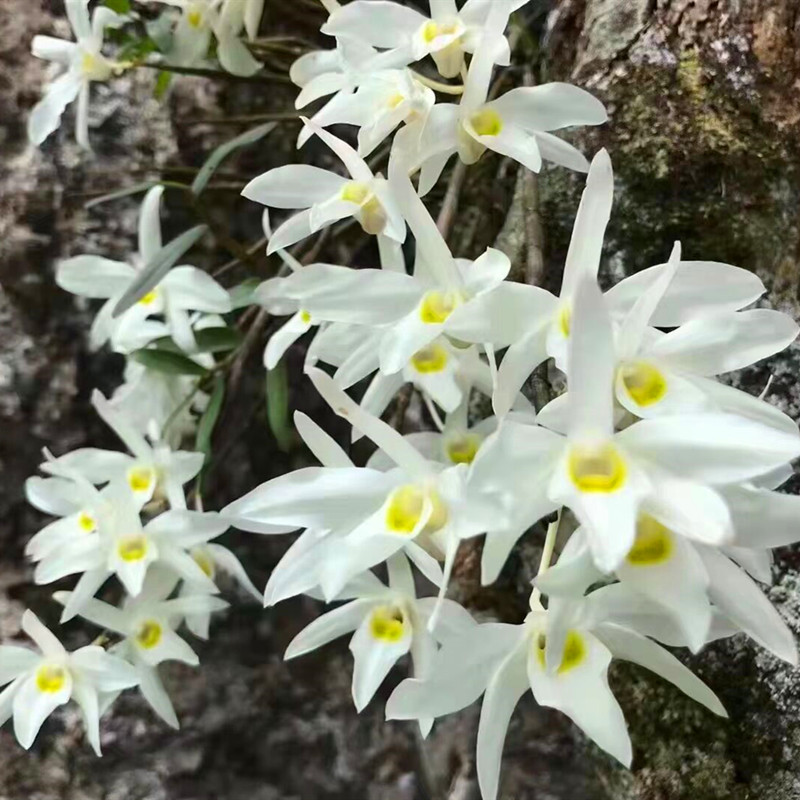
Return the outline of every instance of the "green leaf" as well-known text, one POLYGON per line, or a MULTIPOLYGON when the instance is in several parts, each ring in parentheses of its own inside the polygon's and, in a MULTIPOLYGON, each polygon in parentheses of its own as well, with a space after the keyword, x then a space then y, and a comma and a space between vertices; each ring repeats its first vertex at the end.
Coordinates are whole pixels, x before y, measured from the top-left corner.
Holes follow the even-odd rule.
POLYGON ((131 12, 130 0, 104 0, 104 5, 117 13, 123 15, 131 12))
MULTIPOLYGON (((224 327, 213 327, 194 331, 198 352, 226 352, 236 349, 242 342, 242 334, 236 329, 224 327)), ((153 342, 156 348, 164 351, 182 353, 181 348, 169 337, 162 337, 153 342)))
POLYGON ((270 122, 244 133, 221 145, 212 152, 198 173, 192 185, 192 191, 195 196, 199 195, 208 183, 215 171, 224 160, 229 155, 237 149, 256 143, 276 127, 277 122, 270 122))
POLYGON ((211 454, 212 444, 212 436, 222 408, 225 394, 225 382, 223 376, 217 375, 214 380, 214 385, 206 408, 198 423, 196 437, 195 450, 205 453, 207 462, 211 454))
POLYGON ((160 100, 165 96, 173 77, 173 73, 165 71, 160 71, 157 78, 154 89, 154 97, 156 100, 160 100))
POLYGON ((233 310, 238 309, 254 304, 253 294, 256 288, 261 284, 261 280, 257 278, 249 278, 233 288, 229 291, 233 310))
POLYGON ((88 209, 112 200, 118 199, 145 191, 160 183, 157 181, 145 181, 120 190, 97 197, 87 202, 84 207, 88 209))
POLYGON ((272 370, 266 372, 266 395, 268 423, 280 449, 284 452, 289 452, 294 444, 294 435, 289 419, 289 397, 287 372, 285 362, 283 360, 272 370))
POLYGON ((156 349, 141 349, 131 353, 130 357, 147 368, 163 373, 175 375, 191 375, 203 377, 208 375, 208 370, 182 354, 156 349))
POLYGON ((199 225, 194 227, 177 237, 157 251, 151 260, 144 267, 113 309, 112 316, 117 317, 134 305, 143 297, 157 286, 175 263, 203 236, 207 229, 205 225, 199 225))

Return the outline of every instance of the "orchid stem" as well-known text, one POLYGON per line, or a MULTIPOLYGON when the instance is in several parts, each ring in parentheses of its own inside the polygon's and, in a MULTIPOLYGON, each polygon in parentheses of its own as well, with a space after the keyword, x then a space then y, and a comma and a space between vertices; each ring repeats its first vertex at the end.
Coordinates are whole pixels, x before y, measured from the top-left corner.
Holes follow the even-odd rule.
MULTIPOLYGON (((541 575, 549 569, 554 550, 561 519, 562 509, 559 508, 555 520, 549 523, 546 534, 539 566, 537 576, 541 575)), ((541 608, 540 598, 541 594, 540 590, 534 585, 530 598, 529 604, 532 609, 541 608)))
POLYGON ((409 70, 413 73, 414 78, 427 87, 444 94, 457 95, 463 94, 464 90, 464 86, 447 84, 431 79, 413 70, 409 70))

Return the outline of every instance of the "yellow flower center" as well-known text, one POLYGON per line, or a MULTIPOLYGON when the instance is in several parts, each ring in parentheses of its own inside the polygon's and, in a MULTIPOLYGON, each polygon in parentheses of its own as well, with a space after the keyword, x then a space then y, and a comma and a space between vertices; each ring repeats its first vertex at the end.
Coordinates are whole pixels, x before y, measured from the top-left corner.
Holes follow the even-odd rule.
POLYGON ((611 442, 597 446, 577 446, 572 448, 568 460, 568 469, 570 478, 576 487, 583 492, 600 493, 611 493, 617 491, 624 485, 627 472, 625 462, 616 447, 611 442))
POLYGON ((162 638, 162 627, 156 620, 146 620, 139 625, 134 636, 137 645, 144 649, 151 649, 158 645, 162 638))
POLYGON ((446 367, 448 360, 448 354, 445 348, 440 344, 434 343, 418 351, 412 356, 411 361, 412 365, 417 372, 424 374, 436 373, 441 371, 446 367))
POLYGON ((633 566, 650 566, 668 561, 674 553, 674 542, 670 530, 648 514, 641 514, 638 519, 635 541, 625 560, 633 566))
MULTIPOLYGON (((567 632, 560 662, 556 673, 562 675, 580 665, 585 660, 588 650, 586 643, 582 635, 573 629, 567 632)), ((535 654, 540 667, 544 669, 546 665, 545 651, 547 638, 545 634, 539 633, 534 642, 535 654)))
POLYGON ((188 12, 187 16, 187 20, 190 26, 196 29, 200 28, 203 23, 203 15, 202 11, 196 8, 194 8, 188 12))
POLYGON ((459 464, 470 464, 474 459, 481 444, 481 437, 473 433, 467 433, 453 438, 447 441, 445 448, 447 456, 452 463, 459 464))
POLYGON ((662 373, 650 363, 642 361, 625 362, 619 369, 619 373, 626 390, 633 400, 640 406, 648 406, 659 402, 667 392, 667 382, 662 373))
POLYGON ((208 578, 213 578, 215 573, 214 561, 204 548, 197 548, 191 551, 191 556, 208 578))
POLYGON ((96 523, 92 516, 85 511, 81 511, 78 517, 78 525, 84 532, 89 533, 93 532, 96 527, 96 523))
POLYGON ((383 207, 376 196, 371 196, 361 207, 361 211, 359 221, 365 233, 372 235, 376 235, 382 233, 386 225, 387 218, 383 207))
POLYGON ((311 322, 311 315, 308 311, 302 310, 300 313, 300 318, 303 323, 308 324, 311 322))
POLYGON ((35 678, 37 689, 43 693, 58 693, 63 687, 67 678, 67 673, 65 668, 59 665, 52 665, 44 664, 37 669, 35 678))
POLYGON ((484 109, 477 112, 470 117, 470 122, 475 132, 480 136, 496 136, 503 130, 503 123, 499 114, 492 109, 484 109))
POLYGON ((369 188, 366 184, 352 181, 345 184, 341 191, 341 199, 350 202, 360 205, 365 202, 371 193, 369 188))
POLYGON ((382 606, 373 610, 370 620, 370 631, 372 635, 376 640, 388 643, 395 643, 399 641, 403 638, 405 627, 405 622, 403 613, 399 608, 388 606, 382 606))
POLYGON ((148 467, 134 467, 128 471, 128 482, 131 489, 135 492, 143 492, 149 489, 155 477, 154 471, 148 467))
POLYGON ((570 307, 565 305, 559 311, 557 317, 557 324, 560 331, 564 338, 569 338, 571 327, 571 317, 572 313, 570 307))
POLYGON ((142 560, 146 556, 148 549, 147 538, 142 534, 137 534, 120 539, 117 546, 119 557, 126 562, 134 562, 142 560))
POLYGON ((430 44, 439 36, 451 35, 457 32, 458 28, 457 24, 452 22, 448 23, 441 23, 431 20, 424 25, 422 32, 422 37, 426 44, 430 44))
POLYGON ((146 306, 154 303, 158 296, 157 290, 152 290, 144 295, 138 302, 138 303, 146 306))
POLYGON ((402 93, 396 92, 389 97, 386 103, 389 109, 394 109, 398 107, 406 98, 402 93))
POLYGON ((447 319, 461 302, 461 298, 458 292, 444 292, 437 290, 433 290, 426 293, 422 300, 419 311, 421 320, 428 324, 440 324, 447 320, 447 319))
POLYGON ((390 496, 386 514, 386 526, 392 532, 404 535, 411 535, 417 527, 423 512, 426 497, 430 500, 432 507, 431 514, 423 530, 429 533, 435 532, 443 527, 447 521, 447 510, 441 498, 435 490, 421 487, 411 484, 406 484, 395 489, 390 496))

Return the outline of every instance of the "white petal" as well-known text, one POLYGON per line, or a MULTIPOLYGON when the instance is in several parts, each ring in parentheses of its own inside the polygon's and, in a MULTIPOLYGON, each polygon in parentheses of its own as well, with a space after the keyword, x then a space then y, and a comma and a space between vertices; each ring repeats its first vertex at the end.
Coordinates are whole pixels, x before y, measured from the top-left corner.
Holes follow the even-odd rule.
POLYGON ((13 699, 14 731, 21 746, 26 749, 30 748, 44 721, 56 708, 66 703, 70 698, 72 690, 72 678, 67 670, 63 686, 58 692, 43 692, 38 689, 36 676, 34 675, 22 682, 13 699))
POLYGON ((486 800, 495 800, 497 795, 503 746, 511 716, 519 700, 529 686, 526 670, 525 648, 517 648, 496 670, 488 684, 481 710, 478 732, 476 756, 478 780, 482 796, 486 800))
POLYGON ((670 653, 654 642, 634 632, 613 624, 606 624, 599 627, 595 632, 597 636, 611 651, 615 657, 636 663, 656 673, 670 682, 695 701, 700 703, 717 715, 724 717, 728 716, 722 704, 713 691, 670 653))
POLYGON ((167 293, 170 303, 174 303, 178 308, 195 311, 223 314, 231 311, 231 302, 229 293, 213 279, 208 273, 191 266, 180 266, 172 269, 164 279, 161 284, 167 293))
POLYGON ((410 650, 413 632, 410 621, 406 620, 403 625, 404 631, 401 639, 396 642, 388 642, 376 639, 371 632, 371 619, 369 615, 362 620, 351 641, 349 647, 353 655, 354 665, 352 689, 353 699, 358 713, 365 708, 395 663, 410 650))
POLYGON ((157 672, 157 668, 140 665, 138 672, 140 681, 139 686, 143 696, 158 715, 162 719, 174 729, 179 729, 179 723, 173 706, 157 672))
POLYGON ((41 660, 40 656, 30 649, 12 645, 2 645, 0 648, 0 685, 4 685, 14 680, 24 673, 30 671, 41 660))
POLYGON ((268 255, 285 248, 311 235, 312 232, 310 222, 310 210, 307 209, 291 216, 278 227, 270 238, 267 250, 268 255))
POLYGON ((48 86, 43 97, 32 110, 28 120, 28 135, 31 142, 36 145, 42 144, 48 136, 57 129, 66 106, 73 102, 79 94, 83 85, 83 80, 81 76, 70 70, 59 77, 48 86))
POLYGON ((513 124, 504 124, 501 130, 495 135, 482 135, 477 134, 471 124, 465 124, 468 134, 485 147, 513 159, 531 171, 538 173, 541 169, 542 159, 536 137, 513 124))
POLYGON ((63 659, 66 654, 64 647, 58 639, 38 618, 32 611, 26 610, 23 615, 21 624, 23 630, 35 643, 46 657, 54 659, 63 659))
POLYGON ((51 61, 55 61, 66 66, 69 64, 74 54, 76 43, 44 35, 37 35, 33 37, 31 45, 31 52, 33 56, 51 61))
POLYGON ((749 548, 768 548, 781 547, 800 540, 800 497, 782 493, 742 486, 743 487, 726 487, 723 494, 728 505, 733 519, 736 545, 749 548))
POLYGON ((127 264, 92 255, 80 255, 57 263, 56 282, 59 287, 74 294, 86 297, 108 299, 122 292, 129 286, 136 274, 134 268, 127 264))
POLYGON ((496 384, 492 400, 494 413, 499 417, 505 416, 512 408, 524 384, 535 368, 547 358, 547 344, 548 326, 543 323, 508 348, 498 369, 496 384))
POLYGON ((288 209, 307 208, 316 203, 322 202, 338 194, 347 180, 327 170, 304 164, 295 164, 272 169, 249 182, 241 192, 244 197, 271 207, 288 209))
POLYGON ((335 11, 321 29, 324 34, 337 36, 344 35, 352 36, 381 49, 398 47, 428 20, 416 10, 385 0, 372 0, 368 3, 363 0, 356 0, 343 6, 335 11))
POLYGON ((798 663, 797 650, 793 635, 779 613, 750 578, 725 556, 709 548, 703 548, 700 552, 708 571, 711 582, 709 595, 713 602, 745 632, 759 644, 794 666, 798 663))
POLYGON ((584 275, 596 277, 599 265, 605 230, 609 220, 613 196, 613 173, 610 159, 605 149, 601 149, 595 156, 591 164, 575 221, 565 264, 560 297, 566 299, 572 296, 584 275))
POLYGON ((354 467, 351 459, 332 437, 303 412, 295 411, 293 418, 295 427, 306 445, 312 453, 323 466, 330 467, 354 467))
POLYGON ((607 114, 601 102, 588 92, 570 84, 554 82, 532 87, 518 87, 507 92, 489 105, 496 110, 504 118, 528 131, 550 131, 575 125, 599 125, 607 121, 607 114))
MULTIPOLYGON (((678 264, 674 277, 661 302, 650 320, 650 324, 656 327, 675 327, 707 313, 738 310, 751 303, 763 294, 765 290, 763 283, 754 273, 724 263, 697 261, 683 261, 678 264)), ((667 265, 662 264, 644 270, 626 278, 610 289, 606 298, 615 315, 626 313, 640 295, 658 276, 667 265)))
POLYGON ((796 435, 788 434, 738 416, 727 414, 687 414, 674 417, 664 417, 642 421, 621 432, 617 438, 629 451, 646 460, 685 478, 712 483, 728 483, 746 480, 775 468, 795 458, 800 452, 800 438, 796 435))
POLYGON ((97 691, 94 687, 80 681, 76 681, 73 686, 72 696, 81 709, 88 740, 97 757, 101 756, 99 721, 100 715, 97 691))
POLYGON ((780 312, 766 309, 755 309, 747 311, 732 312, 696 318, 657 340, 652 347, 652 353, 675 368, 702 375, 716 375, 748 366, 785 348, 796 338, 799 328, 791 317, 780 312))
POLYGON ((308 653, 339 637, 356 629, 373 604, 373 600, 355 600, 320 616, 303 629, 290 643, 284 655, 286 660, 308 653))
POLYGON ((138 239, 139 255, 144 262, 149 262, 162 247, 162 241, 160 217, 161 200, 164 190, 164 186, 155 186, 147 192, 140 208, 138 230, 138 239))
POLYGON ((217 56, 223 69, 234 75, 241 76, 250 76, 258 72, 262 65, 239 38, 226 32, 226 34, 217 37, 218 41, 217 56))

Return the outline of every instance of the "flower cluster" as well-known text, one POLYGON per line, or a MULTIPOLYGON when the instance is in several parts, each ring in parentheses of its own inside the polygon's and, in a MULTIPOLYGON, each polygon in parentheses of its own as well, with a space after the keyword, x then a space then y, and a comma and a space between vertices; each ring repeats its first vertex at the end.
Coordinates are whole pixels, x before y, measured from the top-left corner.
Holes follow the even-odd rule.
MULTIPOLYGON (((683 260, 679 242, 666 260, 601 290, 598 279, 605 230, 613 206, 611 156, 602 149, 591 160, 552 131, 606 122, 604 105, 585 90, 561 82, 499 91, 511 54, 510 17, 525 0, 430 0, 430 16, 389 0, 328 1, 322 33, 336 38, 334 49, 304 53, 291 67, 299 108, 329 97, 304 123, 297 146, 317 136, 343 165, 335 172, 307 164, 282 165, 250 180, 241 194, 263 205, 268 251, 284 262, 280 273, 248 293, 225 289, 202 269, 175 265, 204 232, 195 228, 163 245, 159 217, 163 186, 148 190, 140 211, 138 252, 127 264, 85 254, 59 263, 56 283, 74 295, 104 300, 89 334, 92 348, 108 345, 128 358, 125 382, 110 401, 96 391, 91 402, 129 452, 86 448, 46 459, 26 486, 30 503, 56 517, 27 546, 38 584, 80 574, 72 592, 56 592, 65 620, 78 615, 117 640, 108 653, 94 645, 68 654, 28 611, 22 624, 43 653, 0 647, 0 674, 10 686, 2 696, 22 746, 29 746, 46 714, 72 697, 83 707, 91 743, 99 751, 97 719, 119 691, 134 684, 168 725, 178 722, 156 668, 164 659, 198 663, 179 626, 206 638, 211 614, 225 607, 214 580, 223 571, 261 600, 234 554, 212 541, 229 527, 269 536, 301 531, 269 578, 262 599, 267 606, 301 594, 338 604, 299 633, 285 652, 292 659, 352 632, 353 700, 363 710, 396 662, 410 653, 413 673, 390 695, 387 718, 415 720, 426 736, 436 718, 459 710, 483 696, 477 747, 478 777, 484 800, 497 797, 505 730, 519 698, 529 687, 537 702, 564 712, 600 747, 628 766, 633 752, 625 721, 606 679, 611 659, 629 660, 657 673, 714 713, 726 715, 714 693, 662 645, 698 650, 713 640, 741 632, 792 665, 798 661, 793 635, 757 584, 770 582, 770 549, 799 539, 800 498, 778 492, 800 452, 798 425, 774 406, 717 379, 789 347, 799 328, 787 314, 754 305, 766 290, 757 275, 720 262, 683 260), (307 415, 294 414, 295 429, 320 464, 275 477, 214 513, 187 509, 185 487, 202 475, 232 356, 216 359, 233 314, 245 305, 288 320, 267 339, 263 363, 271 374, 295 342, 310 332, 303 371, 331 410, 376 447, 363 467, 307 415), (423 200, 455 153, 469 167, 489 150, 537 172, 544 162, 587 174, 557 296, 540 287, 509 280, 510 259, 500 250, 454 255, 423 200), (482 535, 481 583, 494 583, 518 540, 547 528, 524 622, 480 621, 447 595, 462 542, 482 535), (351 216, 376 243, 381 262, 373 268, 299 262, 286 248, 351 216), (400 389, 410 386, 423 400, 437 429, 404 436, 380 417, 400 389), (537 409, 524 391, 530 375, 550 358, 566 379, 566 391, 537 409), (390 137, 388 174, 379 174, 364 160, 390 137), (124 592, 118 606, 95 597, 113 575, 124 592), (354 145, 326 130, 333 124, 355 126, 354 145), (366 378, 369 386, 357 402, 347 391, 366 378), (273 231, 269 209, 290 212, 273 231), (195 449, 180 449, 200 419, 195 449), (406 264, 408 232, 414 238, 413 265, 406 264)), ((32 139, 40 141, 53 130, 66 103, 80 93, 79 138, 84 141, 87 82, 110 78, 117 65, 100 54, 102 30, 122 20, 100 7, 89 24, 85 0, 65 0, 78 44, 35 37, 34 53, 69 65, 31 116, 32 139)), ((264 0, 164 0, 179 9, 172 63, 202 63, 215 34, 220 64, 234 74, 259 69, 239 35, 255 38, 264 0)))

